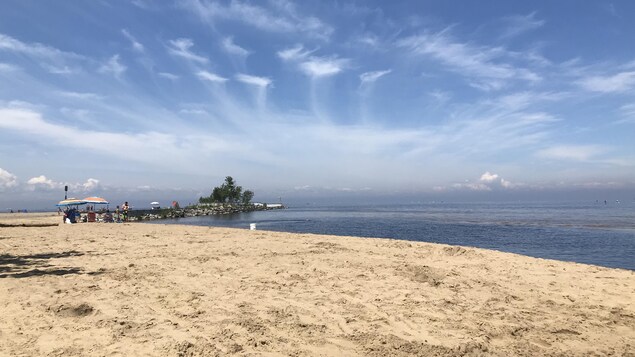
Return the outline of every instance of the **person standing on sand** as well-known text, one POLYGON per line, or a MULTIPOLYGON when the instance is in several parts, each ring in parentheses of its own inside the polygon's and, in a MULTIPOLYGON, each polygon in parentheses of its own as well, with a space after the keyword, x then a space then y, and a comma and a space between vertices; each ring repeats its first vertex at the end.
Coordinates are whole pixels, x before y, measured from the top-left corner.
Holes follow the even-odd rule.
POLYGON ((120 219, 120 210, 119 206, 116 206, 115 215, 115 221, 116 223, 120 223, 121 222, 120 219))
POLYGON ((123 205, 122 207, 123 211, 123 219, 124 221, 128 221, 129 206, 127 200, 123 205))

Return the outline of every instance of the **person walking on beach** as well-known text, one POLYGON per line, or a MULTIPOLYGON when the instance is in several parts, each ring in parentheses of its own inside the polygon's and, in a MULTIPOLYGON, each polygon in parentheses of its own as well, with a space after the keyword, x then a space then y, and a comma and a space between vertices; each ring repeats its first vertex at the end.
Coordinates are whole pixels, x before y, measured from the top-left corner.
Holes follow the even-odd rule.
POLYGON ((115 221, 116 223, 120 223, 121 222, 120 217, 120 210, 119 206, 116 206, 115 215, 115 221))
POLYGON ((123 219, 124 221, 128 221, 129 206, 127 201, 123 204, 122 208, 123 212, 123 219))

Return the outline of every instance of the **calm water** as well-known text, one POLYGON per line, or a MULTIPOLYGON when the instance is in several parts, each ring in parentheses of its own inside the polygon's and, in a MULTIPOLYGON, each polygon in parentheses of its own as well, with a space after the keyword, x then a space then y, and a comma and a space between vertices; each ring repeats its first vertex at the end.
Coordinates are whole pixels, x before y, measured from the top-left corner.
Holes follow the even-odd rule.
POLYGON ((635 270, 635 202, 605 204, 601 202, 585 204, 466 204, 436 203, 413 205, 384 205, 321 207, 308 206, 261 212, 254 212, 225 216, 209 216, 157 221, 153 223, 164 223, 249 228, 249 223, 256 223, 259 230, 391 238, 404 240, 430 242, 486 248, 532 256, 635 270))

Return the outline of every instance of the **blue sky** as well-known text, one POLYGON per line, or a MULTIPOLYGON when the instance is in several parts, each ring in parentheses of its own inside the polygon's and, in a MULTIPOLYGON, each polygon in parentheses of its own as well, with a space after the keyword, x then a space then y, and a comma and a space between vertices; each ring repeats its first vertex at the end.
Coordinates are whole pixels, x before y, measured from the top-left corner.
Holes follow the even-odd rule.
POLYGON ((635 185, 635 3, 631 1, 394 1, 214 1, 210 0, 156 1, 51 1, 0 1, 0 206, 15 207, 28 200, 43 205, 60 197, 61 186, 70 185, 72 195, 98 194, 143 203, 152 198, 194 200, 230 175, 257 194, 256 198, 414 195, 423 199, 466 195, 528 197, 537 192, 618 192, 632 196, 635 185))

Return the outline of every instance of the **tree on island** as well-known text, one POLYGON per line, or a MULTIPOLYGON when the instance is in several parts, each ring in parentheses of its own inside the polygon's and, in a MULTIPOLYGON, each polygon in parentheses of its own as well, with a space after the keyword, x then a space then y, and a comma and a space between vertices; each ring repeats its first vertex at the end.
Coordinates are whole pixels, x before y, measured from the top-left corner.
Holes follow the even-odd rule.
POLYGON ((199 198, 199 203, 227 203, 234 204, 239 203, 245 205, 249 205, 254 195, 254 191, 246 190, 243 192, 242 186, 237 186, 234 180, 231 176, 227 176, 224 183, 221 186, 215 187, 209 197, 203 197, 199 198))

